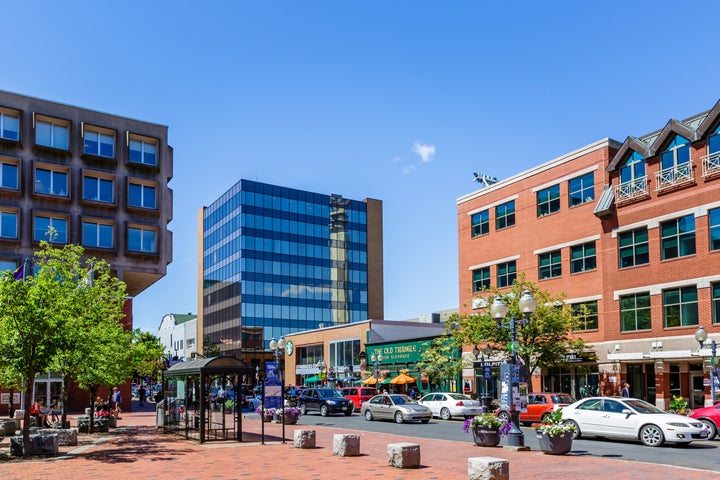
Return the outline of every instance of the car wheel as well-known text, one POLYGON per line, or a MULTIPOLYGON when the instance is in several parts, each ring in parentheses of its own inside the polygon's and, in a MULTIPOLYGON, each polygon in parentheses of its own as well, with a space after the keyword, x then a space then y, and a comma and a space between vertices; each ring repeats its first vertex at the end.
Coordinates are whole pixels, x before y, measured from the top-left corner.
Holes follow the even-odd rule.
POLYGON ((511 415, 506 411, 500 411, 497 416, 501 419, 507 422, 511 422, 511 415))
POLYGON ((404 421, 403 414, 399 411, 395 413, 394 418, 395 422, 399 424, 403 423, 404 421))
POLYGON ((664 436, 662 431, 657 425, 650 424, 643 427, 640 432, 640 439, 644 445, 651 447, 656 447, 661 446, 664 442, 664 436))
POLYGON ((322 405, 320 408, 320 412, 321 416, 325 417, 328 416, 328 408, 326 405, 322 405))
POLYGON ((440 417, 444 420, 450 420, 451 418, 451 414, 448 408, 442 408, 440 412, 440 417))
POLYGON ((425 424, 429 423, 430 419, 422 419, 421 422, 425 424))
POLYGON ((307 414, 307 410, 305 404, 301 404, 300 407, 300 409, 301 415, 305 415, 307 414))
POLYGON ((568 420, 564 422, 562 422, 566 425, 573 426, 574 428, 572 439, 577 439, 581 438, 581 431, 578 424, 574 421, 572 420, 568 420))
POLYGON ((717 434, 717 427, 713 421, 709 419, 701 419, 700 421, 709 427, 709 434, 707 438, 709 440, 713 439, 717 434))
POLYGON ((365 416, 366 421, 371 421, 373 420, 373 416, 372 412, 368 409, 368 411, 367 409, 364 416, 365 416))
POLYGON ((353 408, 351 407, 346 411, 343 413, 347 416, 348 416, 352 415, 353 411, 353 408))

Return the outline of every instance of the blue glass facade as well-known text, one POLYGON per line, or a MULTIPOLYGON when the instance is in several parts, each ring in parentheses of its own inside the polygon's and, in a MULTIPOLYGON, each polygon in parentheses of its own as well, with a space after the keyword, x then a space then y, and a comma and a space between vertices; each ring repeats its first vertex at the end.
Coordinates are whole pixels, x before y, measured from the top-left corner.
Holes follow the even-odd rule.
POLYGON ((270 340, 291 333, 337 324, 360 321, 368 319, 368 219, 366 202, 345 199, 338 195, 325 195, 245 180, 241 180, 203 212, 203 337, 219 346, 223 353, 246 359, 249 352, 267 351, 270 340))

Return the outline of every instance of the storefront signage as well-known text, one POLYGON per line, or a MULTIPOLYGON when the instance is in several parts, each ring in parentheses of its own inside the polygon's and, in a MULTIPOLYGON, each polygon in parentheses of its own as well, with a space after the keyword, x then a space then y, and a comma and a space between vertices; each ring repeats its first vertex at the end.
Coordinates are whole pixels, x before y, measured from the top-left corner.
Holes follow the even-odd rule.
POLYGON ((382 354, 383 358, 382 364, 417 362, 422 361, 422 351, 430 348, 431 340, 407 342, 391 344, 367 346, 367 360, 370 364, 372 356, 382 354))

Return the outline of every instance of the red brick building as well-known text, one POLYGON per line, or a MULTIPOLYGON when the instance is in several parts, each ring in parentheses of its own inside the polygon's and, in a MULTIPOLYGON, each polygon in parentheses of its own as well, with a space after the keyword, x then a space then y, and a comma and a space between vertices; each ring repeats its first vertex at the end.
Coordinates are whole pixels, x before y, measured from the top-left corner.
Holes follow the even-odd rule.
POLYGON ((475 299, 485 285, 509 286, 520 271, 547 291, 566 294, 566 302, 576 307, 584 304, 591 312, 576 333, 592 345, 598 361, 577 360, 542 373, 542 378, 533 379, 535 389, 569 392, 577 397, 594 394, 619 394, 623 382, 630 382, 632 394, 666 408, 672 394, 684 396, 694 408, 710 401, 709 375, 704 372, 710 364, 709 339, 702 350, 693 336, 701 325, 713 338, 720 329, 720 155, 720 102, 711 110, 682 121, 670 120, 662 129, 640 137, 629 137, 622 143, 606 138, 458 199, 460 313, 471 314, 483 305, 475 299))

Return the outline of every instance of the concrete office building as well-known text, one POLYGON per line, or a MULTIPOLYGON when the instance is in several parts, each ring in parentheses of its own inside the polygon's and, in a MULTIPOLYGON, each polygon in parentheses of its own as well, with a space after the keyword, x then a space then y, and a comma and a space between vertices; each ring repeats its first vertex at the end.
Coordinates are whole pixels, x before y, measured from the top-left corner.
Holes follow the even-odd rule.
POLYGON ((241 180, 210 205, 199 212, 199 311, 198 326, 201 343, 205 338, 219 346, 222 354, 237 356, 249 365, 258 365, 273 358, 269 350, 269 340, 295 332, 383 317, 383 256, 382 201, 370 199, 359 201, 347 199, 335 194, 326 195, 245 180, 241 180))
MULTIPOLYGON (((132 299, 165 275, 172 256, 172 233, 167 229, 172 217, 172 192, 167 184, 172 177, 173 152, 168 143, 168 127, 11 93, 0 91, 0 269, 14 269, 35 253, 41 240, 47 240, 48 227, 53 227, 57 233, 54 244, 81 244, 88 255, 105 259, 111 264, 113 273, 127 285, 125 328, 132 328, 132 299)), ((59 393, 61 378, 48 374, 36 380, 36 395, 48 403, 55 401, 59 393)), ((84 392, 70 408, 79 408, 88 402, 84 392)))
POLYGON ((579 397, 592 393, 619 394, 623 381, 630 382, 633 395, 667 408, 672 395, 682 395, 694 408, 710 402, 710 381, 706 371, 712 355, 707 341, 701 349, 694 336, 700 325, 714 338, 720 330, 720 102, 710 110, 682 121, 672 120, 656 131, 620 142, 609 139, 601 140, 458 199, 460 302, 462 313, 471 314, 486 306, 476 298, 485 286, 509 287, 520 271, 545 290, 566 294, 566 301, 575 308, 583 305, 589 309, 575 334, 592 344, 597 361, 570 355, 567 364, 545 371, 535 385, 549 391, 564 391, 579 397))

